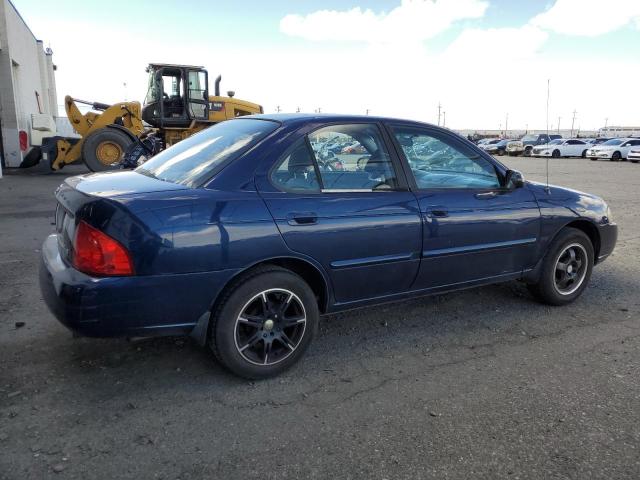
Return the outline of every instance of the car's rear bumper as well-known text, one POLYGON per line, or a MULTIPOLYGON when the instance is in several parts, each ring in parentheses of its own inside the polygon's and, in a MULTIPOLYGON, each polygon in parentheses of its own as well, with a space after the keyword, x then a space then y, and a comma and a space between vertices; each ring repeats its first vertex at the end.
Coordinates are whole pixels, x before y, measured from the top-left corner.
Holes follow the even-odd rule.
POLYGON ((59 255, 57 235, 50 235, 43 244, 39 277, 41 292, 47 306, 62 324, 80 335, 97 337, 167 335, 191 333, 200 317, 210 311, 212 303, 223 286, 236 272, 229 270, 213 272, 166 275, 95 278, 78 271, 66 264, 59 255))
POLYGON ((609 223, 598 226, 598 228, 600 239, 600 246, 596 263, 599 263, 605 260, 613 251, 617 242, 618 232, 618 226, 614 223, 609 223))

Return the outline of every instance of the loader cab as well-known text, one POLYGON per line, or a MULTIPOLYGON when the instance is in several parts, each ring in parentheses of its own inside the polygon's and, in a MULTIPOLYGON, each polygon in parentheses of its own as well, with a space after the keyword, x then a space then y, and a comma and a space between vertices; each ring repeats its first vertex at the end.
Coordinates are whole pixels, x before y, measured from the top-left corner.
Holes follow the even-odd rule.
POLYGON ((149 76, 148 90, 142 111, 142 119, 147 123, 158 128, 188 128, 192 122, 203 122, 209 120, 208 73, 203 67, 159 64, 150 64, 147 69, 149 76))

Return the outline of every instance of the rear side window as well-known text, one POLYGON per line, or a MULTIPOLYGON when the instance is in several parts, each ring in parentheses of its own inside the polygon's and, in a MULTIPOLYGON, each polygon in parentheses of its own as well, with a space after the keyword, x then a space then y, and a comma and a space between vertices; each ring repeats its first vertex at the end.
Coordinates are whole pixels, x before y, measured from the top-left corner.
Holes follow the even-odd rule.
POLYGON ((296 192, 320 192, 320 186, 311 153, 304 138, 298 141, 292 148, 288 150, 271 173, 272 182, 279 188, 285 191, 296 192))
POLYGON ((282 190, 292 192, 362 192, 395 190, 398 186, 397 176, 391 159, 377 126, 372 124, 347 124, 328 126, 315 131, 300 140, 284 154, 271 172, 271 179, 274 185, 282 190))
POLYGON ((397 177, 389 154, 377 126, 372 124, 346 124, 329 126, 318 130, 309 135, 309 140, 321 178, 323 191, 364 191, 393 190, 398 187, 397 177))
POLYGON ((157 155, 136 169, 137 172, 165 181, 184 185, 195 188, 214 174, 217 168, 238 157, 245 151, 277 128, 279 123, 269 121, 253 119, 238 119, 219 123, 176 144, 157 155))

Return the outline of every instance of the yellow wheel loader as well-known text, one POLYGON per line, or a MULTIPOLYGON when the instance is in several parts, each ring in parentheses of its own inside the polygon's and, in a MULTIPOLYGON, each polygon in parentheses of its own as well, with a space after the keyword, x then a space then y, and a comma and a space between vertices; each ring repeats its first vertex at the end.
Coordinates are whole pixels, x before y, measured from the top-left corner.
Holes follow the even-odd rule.
POLYGON ((170 64, 151 64, 146 68, 149 75, 148 90, 142 108, 139 102, 123 102, 111 105, 65 97, 65 107, 69 121, 80 138, 51 137, 44 140, 42 147, 42 159, 49 162, 54 171, 81 159, 91 171, 102 171, 120 168, 120 163, 126 151, 143 136, 152 131, 159 140, 163 149, 215 123, 241 116, 264 112, 260 105, 234 98, 234 92, 229 91, 226 97, 220 96, 219 86, 221 77, 216 78, 214 96, 209 96, 207 70, 202 67, 170 64), (88 104, 95 110, 82 115, 76 103, 88 104))

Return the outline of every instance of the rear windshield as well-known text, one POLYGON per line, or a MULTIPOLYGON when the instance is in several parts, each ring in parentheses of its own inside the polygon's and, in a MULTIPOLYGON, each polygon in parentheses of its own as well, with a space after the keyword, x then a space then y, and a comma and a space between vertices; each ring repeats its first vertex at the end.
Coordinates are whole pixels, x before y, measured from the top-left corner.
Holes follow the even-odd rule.
POLYGON ((176 144, 157 155, 136 169, 137 172, 158 179, 191 187, 196 187, 209 178, 219 166, 236 158, 247 149, 276 129, 279 124, 275 122, 255 119, 234 119, 234 120, 222 122, 206 129, 176 144))

